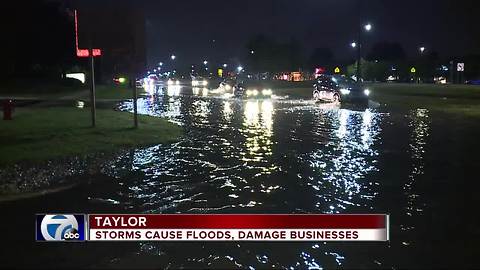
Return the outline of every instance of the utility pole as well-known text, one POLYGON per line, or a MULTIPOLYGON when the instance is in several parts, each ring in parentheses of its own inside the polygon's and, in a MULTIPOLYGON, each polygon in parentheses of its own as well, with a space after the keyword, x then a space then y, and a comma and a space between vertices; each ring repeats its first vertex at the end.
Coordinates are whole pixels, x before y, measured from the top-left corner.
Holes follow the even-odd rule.
POLYGON ((450 75, 450 82, 451 84, 455 84, 455 78, 454 67, 455 69, 454 62, 455 64, 454 60, 451 60, 450 63, 450 69, 449 67, 450 75))
POLYGON ((91 113, 91 117, 92 127, 96 127, 96 107, 95 88, 95 79, 94 60, 92 42, 90 42, 89 54, 91 67, 91 78, 90 93, 91 113))
POLYGON ((137 129, 138 127, 138 108, 137 101, 138 97, 136 85, 136 79, 138 67, 136 66, 138 65, 137 60, 138 59, 137 55, 137 51, 136 44, 133 44, 133 47, 130 55, 131 59, 131 66, 130 70, 131 74, 130 78, 130 82, 132 86, 133 105, 134 121, 134 128, 137 129))
POLYGON ((138 128, 138 113, 137 98, 138 100, 136 85, 136 77, 135 73, 132 73, 131 79, 133 80, 133 100, 134 118, 134 127, 137 128, 138 128))

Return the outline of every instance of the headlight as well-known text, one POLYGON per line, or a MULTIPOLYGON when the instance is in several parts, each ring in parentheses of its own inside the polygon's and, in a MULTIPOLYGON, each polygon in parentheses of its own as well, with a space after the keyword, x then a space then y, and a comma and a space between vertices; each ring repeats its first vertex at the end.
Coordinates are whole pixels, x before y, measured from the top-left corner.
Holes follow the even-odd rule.
POLYGON ((229 91, 230 89, 231 91, 231 86, 227 84, 226 86, 225 84, 225 89, 229 91))
POLYGON ((252 91, 252 93, 255 97, 256 96, 259 94, 258 89, 257 91, 256 89, 252 91))
POLYGON ((249 90, 246 91, 247 96, 249 96, 253 94, 253 91, 249 90))
POLYGON ((192 81, 192 86, 198 86, 198 82, 196 81, 192 81))
POLYGON ((365 95, 368 96, 370 95, 371 91, 369 89, 365 89, 364 92, 365 95))
POLYGON ((350 94, 350 90, 342 88, 343 89, 340 89, 341 94, 344 95, 349 95, 350 94))
POLYGON ((262 95, 267 96, 271 96, 272 95, 272 91, 269 89, 265 89, 262 91, 262 95))
POLYGON ((203 88, 202 91, 202 95, 204 96, 208 96, 208 92, 209 92, 208 88, 203 88))
POLYGON ((203 86, 207 86, 208 85, 208 81, 204 80, 203 82, 203 86))
POLYGON ((173 83, 173 81, 172 80, 168 80, 167 84, 170 85, 174 84, 173 83))
POLYGON ((179 85, 180 83, 179 79, 178 81, 177 79, 176 84, 179 85))

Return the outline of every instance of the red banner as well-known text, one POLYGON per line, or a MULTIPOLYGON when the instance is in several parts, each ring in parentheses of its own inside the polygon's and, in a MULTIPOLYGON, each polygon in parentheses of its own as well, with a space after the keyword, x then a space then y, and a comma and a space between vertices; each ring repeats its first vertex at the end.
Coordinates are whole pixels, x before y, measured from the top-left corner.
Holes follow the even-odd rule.
POLYGON ((342 215, 338 214, 330 215, 317 215, 309 214, 305 215, 287 214, 272 215, 268 214, 250 214, 246 215, 240 214, 207 214, 209 215, 177 214, 139 215, 96 215, 89 215, 89 228, 92 229, 349 229, 353 228, 360 229, 382 229, 387 226, 386 215, 342 215))

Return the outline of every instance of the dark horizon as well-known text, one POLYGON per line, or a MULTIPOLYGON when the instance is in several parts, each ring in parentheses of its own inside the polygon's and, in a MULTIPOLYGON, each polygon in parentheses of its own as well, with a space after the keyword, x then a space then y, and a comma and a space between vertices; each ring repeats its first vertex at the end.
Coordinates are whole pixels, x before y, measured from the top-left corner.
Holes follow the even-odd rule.
MULTIPOLYGON (((355 57, 355 50, 348 45, 357 39, 358 19, 358 0, 326 1, 301 0, 297 1, 276 0, 229 2, 217 0, 201 1, 175 1, 161 2, 148 0, 142 1, 121 0, 89 1, 68 1, 50 0, 45 2, 60 3, 62 8, 79 8, 82 12, 81 25, 87 25, 89 20, 95 27, 109 33, 96 33, 114 45, 102 45, 106 51, 117 50, 118 41, 132 33, 124 32, 124 21, 134 21, 133 25, 145 25, 144 35, 135 30, 131 32, 146 42, 138 42, 143 48, 147 67, 152 68, 160 62, 165 62, 164 70, 172 69, 170 54, 176 54, 175 65, 185 67, 193 64, 201 65, 204 60, 217 63, 244 64, 247 53, 246 46, 249 40, 259 34, 266 35, 280 42, 288 42, 294 38, 301 45, 299 50, 306 62, 315 48, 331 49, 338 64, 352 63, 355 57), (142 14, 134 19, 132 14, 142 14)), ((373 24, 373 31, 364 35, 364 57, 368 54, 372 46, 380 42, 400 43, 409 59, 417 57, 421 46, 426 48, 425 54, 436 52, 444 62, 456 57, 463 57, 475 54, 480 56, 480 29, 475 27, 476 12, 479 8, 478 1, 466 0, 460 2, 452 0, 426 1, 389 1, 373 0, 364 2, 361 22, 373 24)), ((22 3, 16 3, 14 8, 5 13, 6 20, 13 18, 6 30, 11 37, 7 42, 7 50, 24 56, 25 60, 35 64, 36 58, 45 58, 45 54, 37 54, 36 51, 48 51, 49 57, 62 54, 58 58, 74 61, 72 17, 66 25, 57 24, 57 30, 47 33, 49 23, 44 14, 24 9, 22 3), (38 25, 30 26, 36 21, 41 21, 38 25)), ((82 34, 81 45, 85 47, 85 35, 82 34)), ((31 2, 40 7, 42 2, 31 2)))
MULTIPOLYGON (((307 56, 317 47, 331 48, 339 61, 354 59, 354 52, 348 45, 356 39, 358 17, 356 0, 334 1, 324 1, 298 0, 293 7, 289 1, 280 0, 228 2, 214 0, 186 3, 182 1, 173 1, 161 4, 150 1, 143 2, 146 9, 147 56, 150 67, 159 61, 167 61, 170 54, 174 53, 178 55, 177 61, 183 64, 202 61, 209 56, 226 61, 242 57, 246 50, 245 46, 249 38, 256 34, 264 34, 280 41, 287 41, 293 37, 302 43, 307 56)), ((365 2, 363 9, 363 21, 373 23, 374 30, 366 36, 366 51, 375 43, 386 41, 400 43, 409 57, 414 57, 420 46, 426 47, 428 52, 438 52, 444 58, 480 53, 480 30, 474 27, 478 2, 469 0, 460 2, 451 0, 429 1, 414 1, 410 0, 398 2, 374 0, 365 2)))

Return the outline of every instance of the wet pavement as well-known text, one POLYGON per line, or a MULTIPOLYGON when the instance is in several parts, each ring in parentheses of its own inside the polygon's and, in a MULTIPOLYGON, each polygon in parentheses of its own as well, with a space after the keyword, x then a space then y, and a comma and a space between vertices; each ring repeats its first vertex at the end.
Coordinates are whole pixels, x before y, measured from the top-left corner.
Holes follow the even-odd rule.
MULTIPOLYGON (((165 117, 184 126, 185 134, 181 141, 171 145, 161 145, 133 150, 117 158, 108 172, 71 190, 43 197, 0 205, 0 209, 12 223, 2 223, 3 232, 9 231, 5 241, 4 266, 75 266, 158 268, 289 268, 293 269, 342 268, 451 268, 480 267, 477 258, 480 252, 475 243, 480 239, 480 231, 476 208, 479 204, 477 175, 479 126, 475 121, 432 112, 422 108, 405 111, 390 111, 385 108, 347 108, 332 104, 316 104, 310 101, 279 98, 260 100, 237 100, 210 93, 206 90, 173 86, 138 102, 140 113, 165 117), (389 213, 391 217, 391 241, 386 243, 334 243, 316 242, 294 243, 75 243, 33 243, 34 212, 62 212, 119 213, 389 213), (26 256, 32 260, 18 260, 26 256)), ((119 109, 131 110, 132 102, 124 102, 119 109)))

